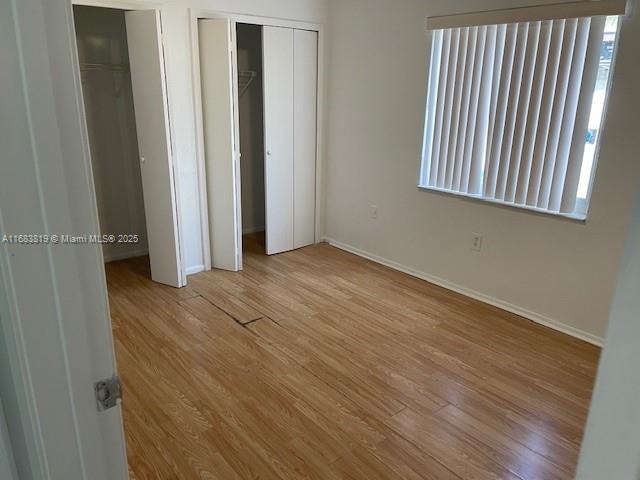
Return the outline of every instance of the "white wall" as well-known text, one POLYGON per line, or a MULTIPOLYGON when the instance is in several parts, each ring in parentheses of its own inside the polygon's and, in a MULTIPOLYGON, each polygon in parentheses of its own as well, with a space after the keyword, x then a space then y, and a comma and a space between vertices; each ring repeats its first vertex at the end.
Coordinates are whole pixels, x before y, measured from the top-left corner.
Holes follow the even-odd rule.
POLYGON ((243 233, 252 233, 265 230, 265 195, 264 172, 264 132, 263 109, 262 58, 262 28, 251 25, 237 25, 238 71, 254 71, 257 75, 248 88, 239 98, 240 151, 242 155, 241 160, 241 183, 242 223, 243 233))
POLYGON ((640 480, 640 368, 640 324, 638 320, 640 309, 640 217, 640 193, 636 201, 635 213, 622 262, 605 345, 600 365, 576 479, 581 480, 622 479, 640 480))
POLYGON ((326 182, 327 237, 469 293, 596 342, 604 335, 622 243, 630 212, 634 183, 640 171, 640 162, 629 151, 632 139, 637 137, 637 113, 640 109, 640 96, 636 95, 640 77, 636 48, 640 41, 639 16, 625 22, 609 117, 588 220, 583 223, 417 190, 429 52, 425 16, 488 8, 501 8, 534 3, 529 1, 483 0, 332 0, 328 14, 328 40, 326 182), (484 234, 484 250, 479 253, 471 251, 471 233, 484 234), (369 205, 378 205, 378 219, 370 218, 369 205))
MULTIPOLYGON (((83 70, 82 75, 82 86, 87 124, 91 147, 91 158, 100 224, 102 234, 135 234, 140 238, 140 243, 103 244, 105 262, 144 255, 148 252, 144 205, 131 80, 129 71, 83 70)), ((79 60, 86 63, 129 64, 124 14, 122 10, 76 6, 74 12, 79 60)))

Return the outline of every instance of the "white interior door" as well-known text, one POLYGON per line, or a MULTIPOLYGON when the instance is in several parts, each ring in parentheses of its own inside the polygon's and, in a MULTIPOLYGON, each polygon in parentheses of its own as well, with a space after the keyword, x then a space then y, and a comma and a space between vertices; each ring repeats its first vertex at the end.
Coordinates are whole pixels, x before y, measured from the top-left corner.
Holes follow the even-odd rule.
POLYGON ((294 74, 294 29, 264 26, 263 31, 263 74, 264 96, 265 162, 266 252, 270 255, 294 249, 294 144, 293 140, 294 124, 293 78, 294 74))
POLYGON ((318 35, 316 31, 294 30, 294 121, 295 125, 294 134, 294 248, 300 248, 315 243, 316 163, 317 141, 317 95, 318 73, 318 35))
POLYGON ((175 183, 171 152, 171 144, 164 61, 161 36, 160 13, 156 10, 126 11, 126 24, 137 131, 139 147, 149 251, 152 280, 175 287, 183 287, 186 283, 182 270, 179 246, 175 183))
MULTIPOLYGON (((0 349, 0 382, 16 467, 21 478, 85 480, 123 480, 128 478, 120 405, 99 413, 93 389, 94 382, 113 376, 115 369, 115 357, 102 256, 99 245, 26 245, 3 243, 0 247, 0 349)), ((0 229, 1 233, 26 232, 46 234, 69 232, 97 232, 99 227, 95 197, 91 182, 88 136, 85 127, 73 20, 68 3, 20 1, 0 3, 0 105, 0 143, 3 151, 0 163, 0 229)), ((0 479, 10 478, 0 469, 0 479)))
POLYGON ((204 19, 198 21, 204 140, 212 266, 216 268, 233 271, 241 270, 241 230, 240 195, 239 150, 237 142, 237 77, 234 60, 235 44, 235 24, 226 19, 204 19))

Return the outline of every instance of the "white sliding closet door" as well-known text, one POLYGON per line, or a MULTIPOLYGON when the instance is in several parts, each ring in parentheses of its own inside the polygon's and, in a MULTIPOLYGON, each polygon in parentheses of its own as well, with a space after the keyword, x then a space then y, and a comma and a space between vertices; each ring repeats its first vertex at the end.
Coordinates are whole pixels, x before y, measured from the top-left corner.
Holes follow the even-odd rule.
POLYGON ((317 130, 317 88, 318 66, 318 35, 316 31, 294 30, 294 248, 300 248, 315 243, 316 166, 317 130))
POLYGON ((265 162, 266 251, 270 255, 294 249, 294 113, 293 79, 294 75, 294 29, 264 26, 263 31, 263 74, 264 96, 265 162))
POLYGON ((174 172, 172 165, 169 120, 166 89, 165 72, 161 36, 160 15, 157 10, 127 11, 125 15, 139 150, 152 280, 175 287, 183 287, 186 283, 182 271, 179 244, 174 172))
POLYGON ((235 24, 226 19, 207 19, 198 21, 204 136, 212 267, 236 272, 241 268, 241 227, 239 171, 237 136, 237 75, 234 68, 235 34, 235 24))

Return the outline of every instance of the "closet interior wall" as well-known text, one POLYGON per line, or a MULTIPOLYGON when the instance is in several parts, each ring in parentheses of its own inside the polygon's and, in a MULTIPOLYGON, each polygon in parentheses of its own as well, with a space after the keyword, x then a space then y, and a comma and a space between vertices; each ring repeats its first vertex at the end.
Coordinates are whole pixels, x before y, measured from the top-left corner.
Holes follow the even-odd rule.
POLYGON ((239 119, 241 163, 241 181, 242 225, 243 235, 265 231, 265 194, 264 171, 264 128, 263 105, 262 56, 262 27, 258 25, 237 24, 237 64, 239 80, 239 119))
POLYGON ((94 7, 74 6, 74 17, 82 81, 82 86, 91 152, 91 158, 101 232, 103 234, 139 234, 139 244, 103 244, 103 253, 106 262, 148 254, 144 205, 132 89, 129 67, 125 18, 123 10, 94 7))

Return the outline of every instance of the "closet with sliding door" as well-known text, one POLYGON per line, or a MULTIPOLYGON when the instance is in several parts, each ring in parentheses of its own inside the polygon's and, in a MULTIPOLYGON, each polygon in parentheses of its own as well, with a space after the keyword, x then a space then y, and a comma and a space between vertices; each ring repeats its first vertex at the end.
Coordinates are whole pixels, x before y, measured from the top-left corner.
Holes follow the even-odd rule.
POLYGON ((315 243, 318 69, 318 32, 282 27, 235 23, 225 19, 200 19, 198 23, 202 100, 202 119, 204 162, 206 175, 212 267, 230 270, 241 270, 243 237, 247 244, 260 245, 268 256, 304 247, 315 243))

